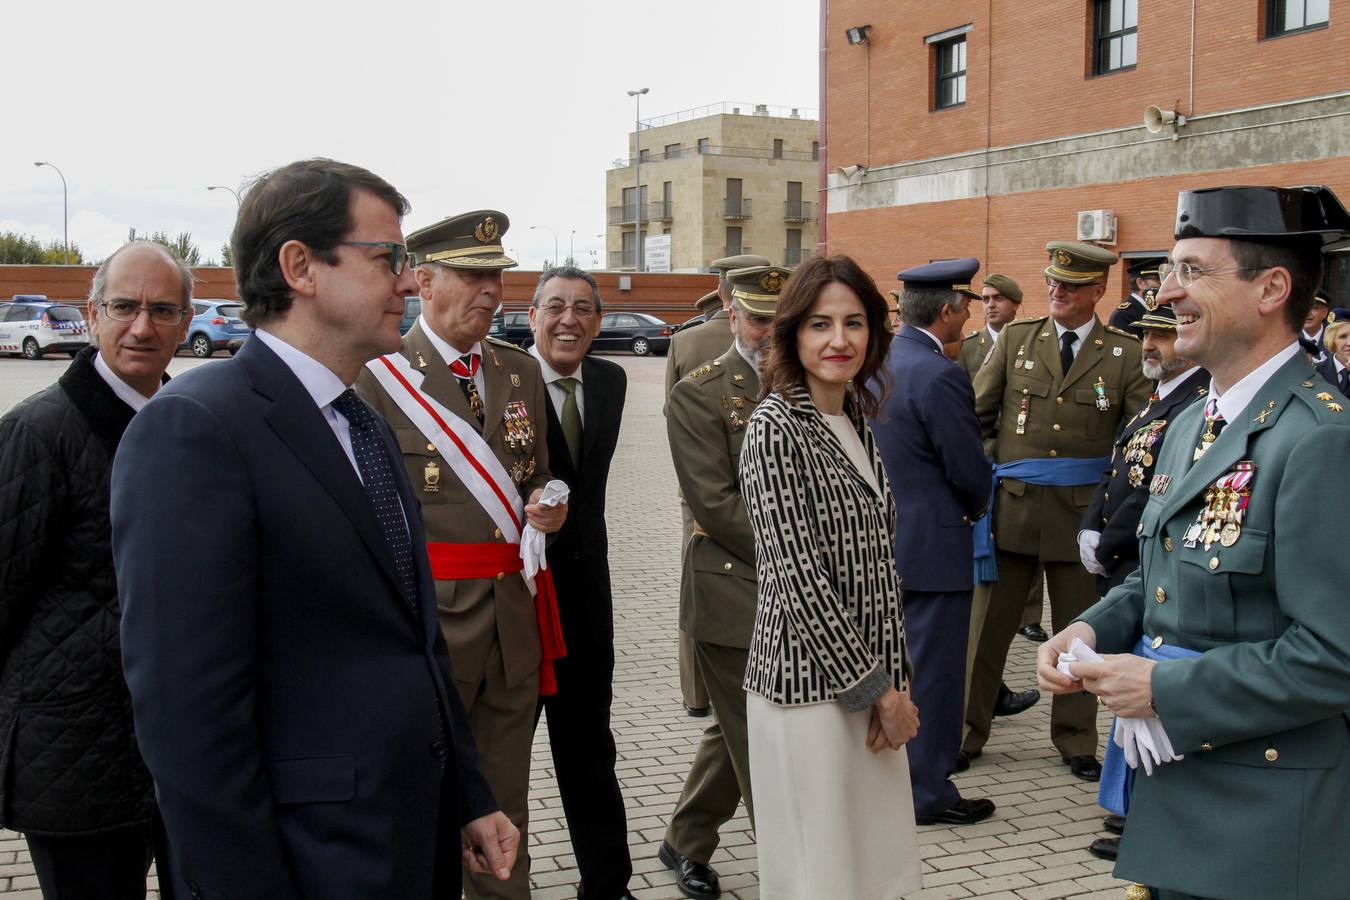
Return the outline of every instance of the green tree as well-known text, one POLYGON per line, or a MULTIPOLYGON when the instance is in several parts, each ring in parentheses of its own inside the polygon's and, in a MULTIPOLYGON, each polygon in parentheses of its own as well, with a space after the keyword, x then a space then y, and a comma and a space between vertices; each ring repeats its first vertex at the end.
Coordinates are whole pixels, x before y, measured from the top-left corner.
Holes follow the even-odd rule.
MULTIPOLYGON (((43 250, 44 263, 50 265, 59 265, 64 264, 67 258, 65 248, 62 242, 58 240, 51 240, 43 250)), ((78 244, 72 242, 69 246, 69 254, 68 259, 70 265, 83 265, 84 261, 78 244)))
POLYGON ((191 266, 198 266, 201 262, 201 255, 199 249, 192 239, 190 232, 182 232, 172 239, 164 231, 157 231, 143 239, 160 244, 171 250, 184 262, 191 266))
POLYGON ((42 264, 46 261, 44 251, 40 242, 36 238, 7 231, 0 234, 0 264, 42 264))
POLYGON ((228 241, 221 246, 221 265, 225 267, 233 267, 231 246, 228 241))

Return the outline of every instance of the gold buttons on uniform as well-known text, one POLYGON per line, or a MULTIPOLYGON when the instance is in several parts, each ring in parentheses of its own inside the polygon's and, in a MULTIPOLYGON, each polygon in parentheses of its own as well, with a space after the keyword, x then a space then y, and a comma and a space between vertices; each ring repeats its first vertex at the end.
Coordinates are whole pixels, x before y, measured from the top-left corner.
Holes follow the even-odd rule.
POLYGON ((1136 526, 1136 536, 1141 536, 1143 532, 1144 525, 1141 523, 1136 526))
POLYGON ((505 572, 499 572, 496 576, 496 580, 499 581, 503 580, 505 576, 505 572))
POLYGON ((1152 649, 1157 649, 1163 645, 1164 641, 1162 636, 1157 636, 1151 643, 1152 649))
POLYGON ((1023 395, 1028 395, 1029 393, 1029 389, 1027 388, 1023 388, 1022 391, 1023 395))
POLYGON ((1278 760, 1279 754, 1275 748, 1271 747, 1264 752, 1265 759, 1269 762, 1274 762, 1278 760))
POLYGON ((727 561, 723 567, 725 571, 731 571, 733 567, 731 563, 727 561))
POLYGON ((1172 552, 1174 548, 1174 543, 1170 537, 1165 537, 1163 543, 1164 549, 1168 552, 1172 552))
POLYGON ((428 443, 427 448, 428 452, 434 452, 436 449, 434 443, 428 443))
POLYGON ((1050 457, 1057 457, 1057 451, 1053 450, 1051 450, 1049 454, 1050 457))
POLYGON ((1208 751, 1213 750, 1213 743, 1206 741, 1199 746, 1202 751, 1208 751))
POLYGON ((1065 402, 1063 397, 1061 396, 1056 398, 1056 403, 1057 405, 1061 405, 1065 402))
POLYGON ((1219 557, 1214 557, 1209 560, 1208 567, 1211 571, 1216 570, 1219 566, 1219 557))
POLYGON ((1163 587, 1160 586, 1155 589, 1155 598, 1158 604, 1166 603, 1166 593, 1163 587))
POLYGON ((1052 427, 1055 432, 1058 432, 1062 430, 1060 425, 1059 423, 1055 423, 1052 427))
POLYGON ((1117 477, 1118 473, 1117 469, 1113 468, 1111 474, 1112 478, 1113 478, 1117 477))

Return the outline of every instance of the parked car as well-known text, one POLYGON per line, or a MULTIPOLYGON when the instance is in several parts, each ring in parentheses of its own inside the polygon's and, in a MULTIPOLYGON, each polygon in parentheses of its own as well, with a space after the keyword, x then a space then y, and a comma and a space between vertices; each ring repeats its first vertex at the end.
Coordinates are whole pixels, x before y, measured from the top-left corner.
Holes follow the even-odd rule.
POLYGON ((15 295, 12 301, 0 302, 0 354, 20 353, 27 359, 38 360, 47 352, 67 352, 72 358, 89 343, 89 333, 81 307, 71 304, 50 301, 43 295, 15 295))
POLYGON ((675 334, 704 323, 707 320, 704 315, 699 314, 674 327, 675 334))
POLYGON ((534 343, 534 337, 529 325, 528 311, 520 311, 516 312, 507 312, 502 315, 502 333, 499 338, 506 341, 526 349, 534 343))
POLYGON ((644 356, 650 354, 665 355, 669 348, 673 326, 649 314, 632 312, 612 312, 602 315, 599 332, 591 346, 591 350, 628 350, 638 356, 644 356))
POLYGON ((417 320, 420 314, 421 306, 421 299, 419 295, 405 296, 404 307, 404 312, 399 326, 401 335, 406 335, 417 320))
POLYGON ((189 350, 196 358, 209 358, 217 350, 228 349, 233 356, 251 334, 251 330, 241 319, 243 305, 237 300, 201 300, 193 299, 193 315, 186 340, 179 346, 179 350, 189 350))

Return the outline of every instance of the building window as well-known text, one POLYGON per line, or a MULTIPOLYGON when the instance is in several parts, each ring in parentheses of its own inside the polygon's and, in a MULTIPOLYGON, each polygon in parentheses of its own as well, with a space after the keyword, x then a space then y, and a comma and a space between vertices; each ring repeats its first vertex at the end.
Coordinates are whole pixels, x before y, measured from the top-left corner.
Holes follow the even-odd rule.
POLYGON ((701 155, 709 152, 710 144, 710 138, 700 138, 698 141, 698 153, 701 155))
POLYGON ((773 139, 773 159, 782 159, 783 155, 784 143, 782 139, 773 139))
POLYGON ((812 161, 819 161, 819 141, 812 141, 811 146, 811 157, 812 161))
POLYGON ((639 152, 639 163, 645 163, 649 161, 649 154, 650 152, 648 148, 642 148, 639 152))
POLYGON ((1268 37, 1273 37, 1323 26, 1329 22, 1329 8, 1330 0, 1267 0, 1267 14, 1268 18, 1266 33, 1268 37))
POLYGON ((727 226, 726 233, 725 255, 730 256, 741 255, 749 249, 744 247, 742 241, 742 229, 738 226, 727 226))
POLYGON ((664 154, 666 159, 674 159, 679 157, 681 152, 681 144, 678 143, 665 145, 664 154))
POLYGON ((966 39, 964 35, 954 39, 935 44, 936 60, 936 108, 941 109, 964 105, 966 97, 966 39))
POLYGON ((1137 60, 1137 28, 1138 0, 1094 0, 1095 11, 1094 74, 1099 75, 1135 67, 1137 60))

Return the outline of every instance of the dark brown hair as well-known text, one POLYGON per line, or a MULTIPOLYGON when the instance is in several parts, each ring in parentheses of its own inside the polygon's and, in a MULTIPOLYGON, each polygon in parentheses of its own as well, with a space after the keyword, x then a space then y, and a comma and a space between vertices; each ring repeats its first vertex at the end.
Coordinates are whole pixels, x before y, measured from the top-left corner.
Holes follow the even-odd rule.
POLYGON ((410 208, 406 199, 385 180, 361 167, 321 158, 297 161, 260 176, 246 188, 231 237, 231 253, 240 297, 244 304, 243 319, 254 327, 285 315, 292 303, 290 288, 281 271, 278 252, 284 243, 296 239, 311 248, 320 260, 332 266, 336 261, 335 247, 351 232, 351 197, 356 190, 366 190, 385 202, 402 218, 410 208))
POLYGON ((1259 239, 1251 240, 1230 240, 1231 253, 1237 265, 1248 271, 1238 271, 1238 277, 1245 281, 1252 281, 1268 270, 1279 266, 1290 272, 1291 289, 1284 308, 1285 324, 1292 334, 1298 335, 1314 303, 1315 292, 1322 280, 1323 270, 1322 248, 1318 241, 1265 242, 1259 239))
POLYGON ((891 338, 887 325, 888 305, 870 276, 848 256, 837 255, 830 257, 815 257, 798 266, 782 289, 773 321, 769 351, 761 373, 763 396, 773 391, 785 396, 790 386, 806 384, 806 374, 797 350, 797 332, 827 285, 837 282, 847 286, 856 294, 863 306, 869 331, 867 348, 862 366, 853 380, 852 398, 866 417, 873 418, 879 413, 889 386, 884 365, 891 338))

